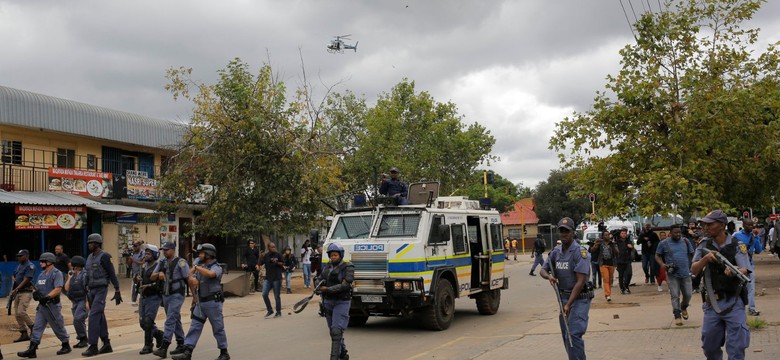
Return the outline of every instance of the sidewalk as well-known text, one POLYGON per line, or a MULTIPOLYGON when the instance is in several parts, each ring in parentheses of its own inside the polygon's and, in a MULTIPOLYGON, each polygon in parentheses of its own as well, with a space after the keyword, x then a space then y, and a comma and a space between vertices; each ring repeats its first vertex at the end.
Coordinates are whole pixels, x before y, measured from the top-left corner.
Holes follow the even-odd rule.
MULTIPOLYGON (((632 295, 623 295, 613 290, 612 303, 606 303, 602 289, 597 290, 591 308, 588 329, 584 338, 589 359, 699 359, 703 357, 701 350, 702 301, 700 294, 694 294, 689 308, 690 318, 680 327, 674 325, 670 298, 667 285, 663 284, 664 292, 658 292, 655 284, 644 285, 644 275, 640 263, 634 262, 634 281, 643 283, 631 287, 632 295)), ((761 314, 759 318, 767 322, 767 326, 760 330, 751 330, 751 342, 746 354, 747 359, 776 359, 780 351, 780 310, 780 262, 776 255, 759 254, 754 256, 756 271, 756 305, 761 314)), ((499 347, 485 354, 477 359, 515 359, 519 349, 533 349, 534 357, 540 359, 554 359, 565 358, 559 326, 557 312, 542 314, 542 323, 522 336, 507 341, 499 347)), ((519 266, 530 270, 532 259, 527 255, 517 260, 508 262, 509 266, 519 266)))

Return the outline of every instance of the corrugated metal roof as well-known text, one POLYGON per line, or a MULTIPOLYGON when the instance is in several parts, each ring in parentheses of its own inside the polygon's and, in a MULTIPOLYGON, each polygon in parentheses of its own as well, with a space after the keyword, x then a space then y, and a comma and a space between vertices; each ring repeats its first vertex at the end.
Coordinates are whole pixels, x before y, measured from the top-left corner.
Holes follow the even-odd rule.
POLYGON ((66 193, 50 192, 12 192, 0 191, 0 203, 7 204, 36 205, 49 205, 70 206, 91 205, 100 204, 99 202, 83 197, 66 193))
POLYGON ((157 148, 166 148, 176 145, 180 140, 184 132, 184 126, 179 123, 106 108, 12 88, 0 86, 0 124, 5 124, 44 129, 59 132, 157 148))
POLYGON ((533 198, 525 198, 517 201, 513 206, 513 210, 502 213, 501 219, 503 225, 537 224, 539 220, 534 210, 535 208, 535 204, 533 198))

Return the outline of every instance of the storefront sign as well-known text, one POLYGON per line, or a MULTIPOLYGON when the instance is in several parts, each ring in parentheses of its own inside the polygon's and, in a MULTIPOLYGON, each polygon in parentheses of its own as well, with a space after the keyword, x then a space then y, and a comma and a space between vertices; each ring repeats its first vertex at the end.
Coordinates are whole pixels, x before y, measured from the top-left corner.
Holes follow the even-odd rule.
POLYGON ((82 206, 50 206, 28 205, 16 205, 15 210, 16 215, 15 224, 15 230, 36 230, 59 229, 83 229, 86 225, 86 207, 82 206))
POLYGON ((157 180, 149 178, 147 173, 143 171, 132 171, 128 170, 126 173, 126 177, 127 197, 129 198, 147 200, 160 200, 158 185, 159 185, 157 180))
POLYGON ((108 198, 113 196, 112 191, 112 174, 103 172, 53 167, 48 168, 48 190, 56 192, 66 192, 77 195, 108 198))
POLYGON ((136 213, 117 213, 116 216, 116 222, 119 223, 126 223, 133 224, 138 223, 138 214, 136 213))

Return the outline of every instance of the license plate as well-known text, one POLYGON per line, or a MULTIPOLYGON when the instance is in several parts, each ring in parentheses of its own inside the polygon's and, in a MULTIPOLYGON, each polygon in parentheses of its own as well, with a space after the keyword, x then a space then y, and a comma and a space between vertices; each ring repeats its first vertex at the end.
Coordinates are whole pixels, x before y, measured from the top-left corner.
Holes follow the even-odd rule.
POLYGON ((382 296, 376 295, 361 295, 361 302, 366 303, 382 303, 382 296))

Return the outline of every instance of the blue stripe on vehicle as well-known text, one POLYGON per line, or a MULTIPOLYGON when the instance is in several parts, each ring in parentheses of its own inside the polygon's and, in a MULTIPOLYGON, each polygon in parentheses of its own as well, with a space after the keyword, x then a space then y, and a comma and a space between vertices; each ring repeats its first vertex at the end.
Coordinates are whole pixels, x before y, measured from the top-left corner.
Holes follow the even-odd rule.
POLYGON ((410 262, 390 262, 388 265, 388 271, 392 273, 397 272, 420 272, 430 270, 437 267, 446 266, 455 266, 453 267, 467 266, 471 264, 471 259, 468 257, 463 257, 459 258, 453 258, 441 260, 436 260, 425 262, 426 261, 410 262))
POLYGON ((408 244, 405 244, 400 247, 396 250, 396 253, 398 253, 407 247, 410 244, 406 243, 408 244))

